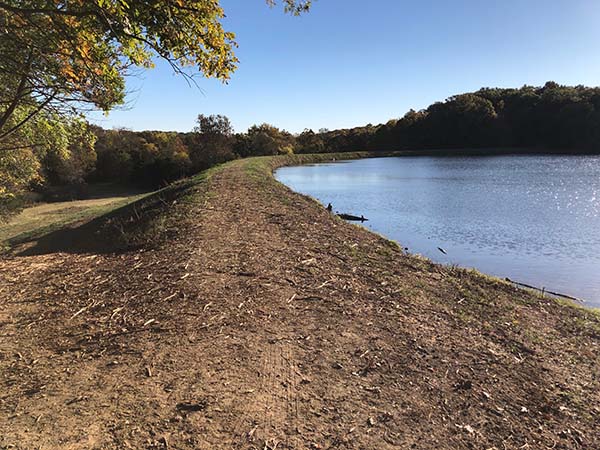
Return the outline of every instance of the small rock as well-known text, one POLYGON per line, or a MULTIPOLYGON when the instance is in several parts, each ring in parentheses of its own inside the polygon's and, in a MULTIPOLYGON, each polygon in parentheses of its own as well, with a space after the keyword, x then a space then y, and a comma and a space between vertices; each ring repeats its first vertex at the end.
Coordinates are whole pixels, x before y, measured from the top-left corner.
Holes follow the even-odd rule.
POLYGON ((465 431, 470 434, 474 433, 475 432, 474 428, 469 425, 462 425, 456 424, 455 426, 460 429, 465 431))

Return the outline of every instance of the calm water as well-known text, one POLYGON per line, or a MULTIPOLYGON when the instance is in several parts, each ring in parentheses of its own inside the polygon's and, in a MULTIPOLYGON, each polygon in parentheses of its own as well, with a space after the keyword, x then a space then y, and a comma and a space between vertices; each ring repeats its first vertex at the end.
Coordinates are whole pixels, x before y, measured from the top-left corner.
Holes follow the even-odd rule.
POLYGON ((276 174, 277 179, 295 190, 318 199, 324 204, 331 202, 335 211, 363 215, 370 219, 365 226, 399 242, 411 252, 421 254, 439 262, 477 268, 481 271, 585 299, 590 306, 600 307, 600 156, 499 156, 495 157, 405 157, 368 159, 279 169, 276 174), (436 247, 442 247, 448 254, 442 254, 436 247))

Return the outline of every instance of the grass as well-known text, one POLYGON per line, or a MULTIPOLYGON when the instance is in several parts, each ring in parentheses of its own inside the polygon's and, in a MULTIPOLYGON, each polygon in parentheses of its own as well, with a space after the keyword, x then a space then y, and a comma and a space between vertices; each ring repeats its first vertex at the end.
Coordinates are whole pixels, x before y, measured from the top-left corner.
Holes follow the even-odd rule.
MULTIPOLYGON (((87 200, 40 204, 27 209, 0 228, 0 252, 15 251, 20 254, 33 254, 53 252, 110 252, 142 247, 153 247, 168 239, 170 235, 183 221, 201 186, 206 186, 205 182, 223 167, 219 165, 191 177, 177 181, 157 191, 142 193, 131 191, 129 195, 121 190, 118 196, 102 196, 117 192, 109 186, 103 186, 91 192, 93 199, 87 200)), ((208 197, 214 195, 209 191, 202 194, 208 197)))
POLYGON ((57 230, 104 215, 143 198, 150 194, 132 190, 128 191, 119 190, 118 194, 105 186, 101 186, 92 199, 50 203, 37 204, 25 209, 5 223, 0 225, 0 251, 6 251, 24 242, 32 240, 57 230))

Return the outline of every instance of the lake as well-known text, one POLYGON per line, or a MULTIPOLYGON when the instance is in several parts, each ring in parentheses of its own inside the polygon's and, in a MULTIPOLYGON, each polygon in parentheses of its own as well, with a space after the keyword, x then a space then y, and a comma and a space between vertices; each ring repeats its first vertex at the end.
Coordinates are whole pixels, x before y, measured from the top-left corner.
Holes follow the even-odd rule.
POLYGON ((331 202, 335 211, 364 216, 370 220, 364 226, 398 242, 412 253, 421 254, 437 262, 475 268, 483 272, 584 299, 589 306, 600 307, 600 156, 576 156, 505 155, 485 157, 406 157, 374 158, 277 169, 276 178, 297 192, 312 196, 325 205, 331 202))

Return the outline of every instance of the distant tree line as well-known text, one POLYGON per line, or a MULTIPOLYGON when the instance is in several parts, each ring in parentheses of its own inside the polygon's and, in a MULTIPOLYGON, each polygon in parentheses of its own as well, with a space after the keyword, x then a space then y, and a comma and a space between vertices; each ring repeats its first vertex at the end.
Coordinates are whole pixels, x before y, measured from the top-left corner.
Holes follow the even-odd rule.
POLYGON ((100 128, 93 128, 97 139, 94 150, 96 162, 88 171, 85 180, 97 182, 110 181, 125 182, 148 188, 156 188, 176 179, 202 171, 216 165, 236 158, 252 156, 286 154, 293 153, 295 146, 295 138, 292 134, 268 124, 251 126, 246 133, 235 133, 227 117, 219 115, 198 115, 197 126, 190 132, 183 133, 177 132, 148 131, 136 132, 124 129, 105 130, 100 128))
POLYGON ((317 134, 307 131, 298 136, 299 152, 340 152, 364 150, 379 151, 410 149, 427 149, 526 148, 534 151, 560 150, 566 153, 600 152, 600 88, 561 86, 554 82, 548 82, 542 87, 525 86, 519 89, 484 88, 475 92, 453 96, 442 102, 438 102, 421 111, 410 110, 404 117, 377 126, 369 125, 351 129, 331 131, 317 134))
POLYGON ((254 125, 244 133, 235 133, 228 118, 220 115, 199 115, 196 127, 189 133, 150 131, 107 130, 93 128, 97 139, 94 150, 95 156, 79 156, 66 168, 60 165, 52 170, 54 183, 69 183, 76 179, 96 181, 125 181, 152 188, 232 159, 251 156, 302 153, 436 149, 456 150, 465 149, 525 148, 533 150, 561 150, 567 152, 600 151, 600 88, 562 86, 549 81, 542 87, 525 86, 518 89, 484 88, 475 92, 453 96, 442 102, 438 102, 421 111, 411 110, 400 119, 381 124, 334 131, 323 129, 317 131, 307 130, 295 135, 268 124, 254 125))
POLYGON ((115 182, 153 188, 235 158, 264 155, 303 153, 445 149, 450 152, 471 149, 523 148, 534 151, 559 150, 566 153, 600 152, 600 88, 562 86, 549 81, 542 87, 525 86, 519 89, 484 88, 475 92, 453 96, 419 111, 411 110, 400 119, 391 120, 384 124, 330 131, 323 129, 317 131, 307 130, 295 135, 268 124, 254 125, 244 133, 235 133, 228 118, 220 115, 199 115, 194 129, 187 133, 155 131, 136 132, 124 129, 107 130, 86 124, 80 117, 67 121, 49 116, 47 120, 38 119, 30 133, 37 145, 3 151, 0 155, 0 216, 14 206, 19 193, 29 189, 47 193, 63 186, 65 195, 78 196, 79 187, 91 182, 115 182))

